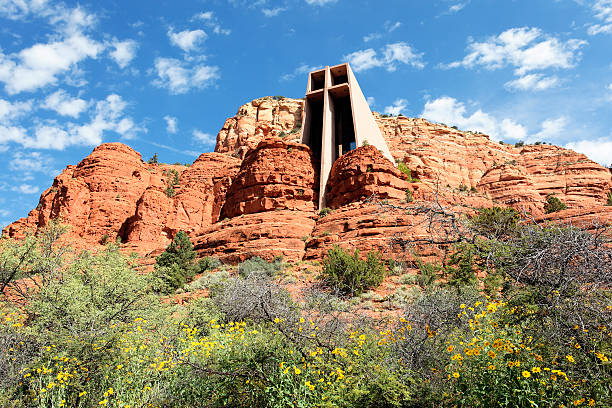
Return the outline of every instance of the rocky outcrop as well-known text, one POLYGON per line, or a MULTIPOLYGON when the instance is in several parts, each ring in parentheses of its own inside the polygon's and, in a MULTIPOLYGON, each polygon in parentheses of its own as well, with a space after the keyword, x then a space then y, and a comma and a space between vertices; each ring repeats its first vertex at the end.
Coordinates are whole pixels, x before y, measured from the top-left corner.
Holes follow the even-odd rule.
POLYGON ((299 141, 301 137, 301 131, 303 100, 278 97, 264 97, 252 101, 240 107, 236 115, 227 119, 217 136, 215 151, 222 153, 230 153, 243 158, 250 149, 254 149, 263 138, 275 136, 291 141, 299 141))
POLYGON ((22 238, 28 229, 34 231, 45 226, 54 218, 71 226, 69 234, 75 239, 76 246, 88 247, 119 238, 133 249, 145 253, 165 247, 177 231, 182 230, 192 233, 216 222, 225 199, 225 194, 239 168, 240 160, 223 154, 209 153, 201 155, 190 167, 174 165, 144 163, 139 153, 121 143, 108 143, 98 147, 76 166, 70 166, 54 179, 53 186, 42 194, 37 208, 31 211, 28 216, 8 226, 3 233, 10 237, 22 238), (172 191, 167 190, 172 185, 172 191))
POLYGON ((241 215, 283 209, 308 212, 314 212, 318 193, 318 180, 310 148, 300 143, 286 142, 276 139, 265 139, 258 144, 257 148, 249 152, 243 161, 239 172, 235 178, 227 194, 227 200, 223 210, 223 217, 233 218, 241 215))
POLYGON ((209 227, 193 238, 195 248, 201 256, 216 256, 224 262, 237 263, 255 256, 270 260, 280 255, 287 261, 299 261, 304 258, 306 242, 316 222, 310 214, 299 211, 281 210, 263 212, 248 214, 229 219, 225 219, 220 222, 209 227))
POLYGON ((406 199, 406 190, 415 190, 407 180, 407 176, 401 172, 372 145, 358 148, 343 155, 333 164, 328 181, 326 196, 327 207, 335 208, 376 195, 379 199, 406 199))
MULTIPOLYGON (((148 254, 161 252, 179 229, 188 232, 201 256, 217 256, 227 262, 238 262, 256 255, 269 259, 282 254, 287 260, 320 259, 334 244, 369 251, 376 248, 393 257, 413 248, 390 245, 394 236, 426 241, 434 233, 424 216, 406 210, 406 201, 414 200, 413 207, 442 206, 459 214, 474 214, 479 208, 497 205, 510 206, 529 214, 542 222, 568 222, 588 228, 597 223, 612 224, 612 207, 604 205, 612 188, 612 175, 609 170, 573 151, 550 145, 512 146, 498 143, 479 133, 461 131, 421 119, 374 116, 394 158, 404 163, 410 174, 403 174, 373 146, 360 147, 340 157, 333 166, 325 193, 327 206, 333 209, 331 214, 318 218, 318 163, 307 146, 300 144, 303 99, 265 97, 243 105, 235 116, 227 119, 217 137, 216 153, 203 153, 191 166, 144 163, 136 151, 120 143, 102 144, 76 166, 68 166, 42 195, 38 206, 25 217, 8 226, 2 233, 12 237, 22 238, 27 230, 38 230, 57 217, 71 226, 70 235, 87 248, 105 241, 121 238, 126 249, 148 254), (547 194, 554 194, 568 205, 568 209, 554 214, 543 214, 547 194), (380 201, 363 201, 374 194, 380 201)), ((416 246, 423 256, 436 257, 443 248, 439 246, 416 246)))

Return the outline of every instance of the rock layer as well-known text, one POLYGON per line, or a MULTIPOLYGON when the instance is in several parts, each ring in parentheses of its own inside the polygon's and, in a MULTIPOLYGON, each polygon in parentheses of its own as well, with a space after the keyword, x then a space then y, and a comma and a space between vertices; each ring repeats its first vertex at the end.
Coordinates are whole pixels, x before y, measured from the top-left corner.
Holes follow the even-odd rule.
MULTIPOLYGON (((335 244, 367 250, 375 249, 395 254, 407 248, 388 247, 394 236, 425 238, 432 235, 421 217, 400 209, 410 198, 419 206, 441 205, 457 213, 474 214, 478 208, 498 205, 514 207, 543 221, 568 222, 589 228, 595 221, 612 225, 612 207, 604 206, 612 187, 612 175, 609 170, 573 151, 549 145, 512 146, 498 143, 477 132, 465 132, 421 119, 374 116, 395 159, 411 170, 411 177, 402 173, 372 146, 361 147, 342 156, 334 163, 325 194, 327 203, 334 211, 325 217, 317 218, 319 165, 308 147, 299 143, 303 100, 265 97, 243 105, 236 115, 226 120, 217 137, 216 152, 202 154, 190 167, 144 163, 136 151, 120 143, 102 144, 76 166, 68 166, 41 196, 39 204, 29 215, 8 226, 2 234, 20 239, 30 229, 36 231, 57 217, 72 227, 70 234, 86 247, 119 237, 127 248, 144 254, 160 252, 179 229, 188 232, 201 256, 217 256, 228 262, 238 262, 256 255, 270 259, 281 254, 288 260, 319 259, 335 244), (568 209, 552 215, 543 214, 547 194, 554 194, 567 204, 568 209), (362 201, 373 195, 388 201, 389 207, 362 201)), ((441 247, 419 248, 426 256, 435 256, 441 247)))

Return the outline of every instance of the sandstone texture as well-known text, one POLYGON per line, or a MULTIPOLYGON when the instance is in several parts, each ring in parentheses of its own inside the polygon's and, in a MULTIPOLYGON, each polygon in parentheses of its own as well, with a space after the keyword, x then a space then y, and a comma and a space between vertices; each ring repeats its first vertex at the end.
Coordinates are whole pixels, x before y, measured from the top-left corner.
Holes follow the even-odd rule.
POLYGON ((563 222, 593 229, 599 224, 612 224, 612 207, 605 205, 612 186, 612 172, 574 151, 545 144, 518 146, 497 143, 482 133, 462 131, 421 119, 374 115, 396 162, 403 162, 411 173, 406 175, 372 146, 360 147, 340 157, 333 165, 326 191, 319 193, 318 164, 309 147, 300 143, 303 100, 267 96, 241 106, 236 115, 226 120, 217 137, 215 152, 202 154, 191 166, 144 163, 139 153, 120 143, 102 144, 76 166, 68 166, 41 196, 39 204, 28 215, 5 228, 2 235, 18 238, 44 227, 54 218, 71 226, 70 237, 85 249, 120 238, 126 250, 150 255, 160 253, 180 229, 189 234, 200 256, 216 256, 225 262, 236 263, 256 255, 269 259, 282 254, 286 260, 321 259, 333 245, 370 250, 379 250, 391 257, 418 251, 425 258, 439 256, 445 245, 419 245, 432 239, 435 227, 422 213, 407 211, 405 207, 420 208, 442 207, 457 214, 473 215, 480 207, 510 206, 540 222, 563 222), (568 209, 554 214, 544 214, 544 203, 551 193, 567 204, 568 209), (317 206, 319 194, 324 194, 331 213, 321 217, 317 206), (401 247, 397 238, 409 238, 417 242, 414 247, 401 247))

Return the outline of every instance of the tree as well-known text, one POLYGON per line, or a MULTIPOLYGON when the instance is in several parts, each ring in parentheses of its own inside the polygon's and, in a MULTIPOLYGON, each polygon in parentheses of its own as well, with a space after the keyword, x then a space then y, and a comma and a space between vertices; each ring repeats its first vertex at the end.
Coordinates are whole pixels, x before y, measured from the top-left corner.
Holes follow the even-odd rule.
POLYGON ((546 202, 544 206, 544 208, 547 214, 556 212, 564 210, 567 208, 566 204, 564 203, 558 198, 553 194, 549 194, 546 198, 546 202))
POLYGON ((155 273, 156 280, 155 289, 160 292, 168 293, 177 288, 182 287, 185 283, 193 278, 198 271, 198 267, 195 261, 196 257, 196 253, 188 236, 185 232, 179 231, 164 252, 156 258, 155 273))
POLYGON ((155 154, 146 162, 149 164, 157 164, 158 162, 158 158, 157 153, 153 153, 155 154))

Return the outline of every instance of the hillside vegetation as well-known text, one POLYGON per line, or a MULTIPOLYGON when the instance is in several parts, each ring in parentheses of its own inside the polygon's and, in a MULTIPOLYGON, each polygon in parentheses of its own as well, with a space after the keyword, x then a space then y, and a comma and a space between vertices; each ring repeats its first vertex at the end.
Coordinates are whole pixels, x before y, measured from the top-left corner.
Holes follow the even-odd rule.
POLYGON ((278 278, 287 265, 278 258, 273 264, 254 258, 235 270, 209 257, 197 263, 186 235, 178 233, 152 273, 143 273, 140 258, 122 255, 114 243, 99 253, 77 252, 62 244, 63 227, 54 224, 22 241, 0 240, 0 283, 2 290, 0 326, 0 407, 503 407, 609 406, 612 402, 610 321, 612 308, 609 286, 612 280, 612 251, 603 233, 589 233, 573 227, 523 224, 515 211, 493 207, 466 221, 462 238, 450 247, 449 261, 436 265, 421 263, 420 279, 401 314, 378 319, 351 313, 352 296, 380 283, 385 273, 402 273, 402 263, 383 260, 380 254, 371 253, 361 262, 357 252, 333 248, 326 260, 318 284, 292 297, 278 278), (183 304, 170 303, 164 293, 178 293, 196 288, 206 293, 183 304))

